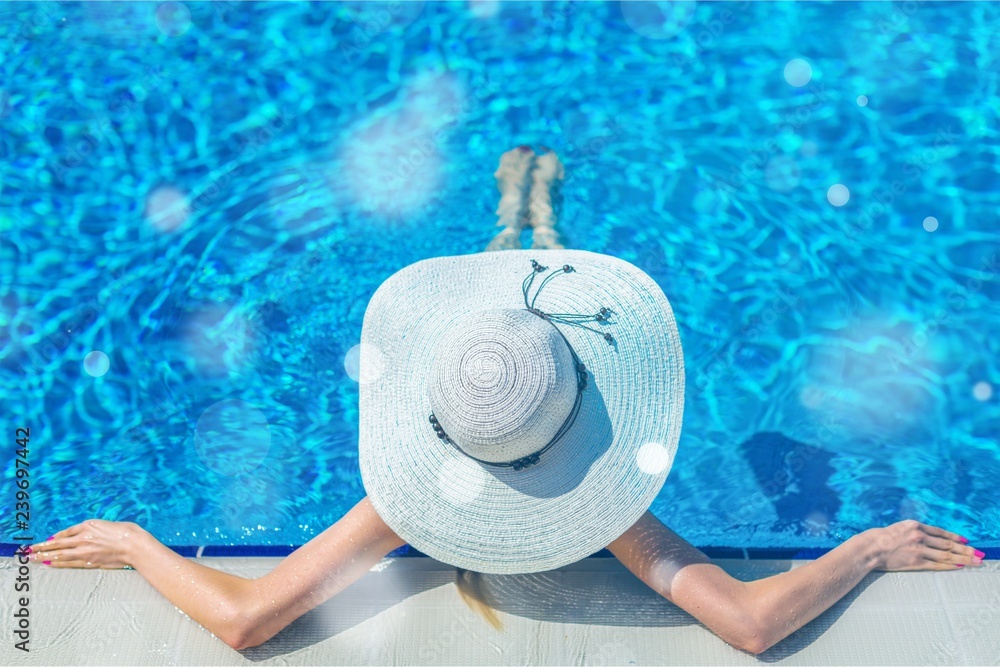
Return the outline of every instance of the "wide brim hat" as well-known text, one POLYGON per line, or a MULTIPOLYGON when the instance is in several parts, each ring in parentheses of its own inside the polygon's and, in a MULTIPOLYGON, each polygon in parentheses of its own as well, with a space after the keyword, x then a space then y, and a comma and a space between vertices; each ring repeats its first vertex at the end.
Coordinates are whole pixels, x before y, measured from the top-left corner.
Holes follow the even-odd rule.
MULTIPOLYGON (((509 250, 424 259, 403 268, 386 279, 372 296, 363 319, 359 371, 359 463, 363 484, 376 513, 408 544, 431 557, 454 566, 485 573, 514 574, 545 571, 569 564, 603 549, 630 528, 650 506, 667 478, 678 444, 683 416, 684 372, 680 338, 669 301, 657 283, 636 266, 613 256, 580 250, 550 249, 546 250, 509 250), (523 286, 533 270, 532 259, 550 270, 568 265, 571 271, 553 276, 535 296, 534 307, 547 313, 599 313, 603 307, 614 316, 582 327, 536 318, 539 327, 554 327, 586 368, 586 384, 568 427, 534 465, 520 469, 488 465, 440 438, 429 418, 441 360, 435 352, 455 337, 456 326, 519 310, 527 314, 523 286)), ((510 360, 499 360, 500 373, 522 373, 517 349, 510 360)))

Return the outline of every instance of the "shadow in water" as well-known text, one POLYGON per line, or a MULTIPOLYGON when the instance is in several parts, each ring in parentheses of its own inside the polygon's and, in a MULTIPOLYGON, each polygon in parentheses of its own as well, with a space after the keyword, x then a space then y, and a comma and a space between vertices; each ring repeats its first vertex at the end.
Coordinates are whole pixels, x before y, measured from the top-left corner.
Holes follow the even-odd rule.
POLYGON ((823 522, 836 516, 841 504, 839 497, 827 484, 834 470, 829 463, 833 455, 818 447, 795 441, 777 432, 761 432, 742 443, 740 447, 764 495, 771 501, 778 516, 777 528, 790 527, 802 533, 803 524, 809 520, 823 522))

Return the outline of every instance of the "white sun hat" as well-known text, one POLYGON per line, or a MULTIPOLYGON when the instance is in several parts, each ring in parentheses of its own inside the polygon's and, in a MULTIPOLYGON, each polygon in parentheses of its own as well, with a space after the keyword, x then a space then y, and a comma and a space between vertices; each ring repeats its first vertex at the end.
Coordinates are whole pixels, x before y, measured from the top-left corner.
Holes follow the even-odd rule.
POLYGON ((483 573, 514 574, 545 571, 569 564, 603 549, 633 525, 649 507, 665 482, 677 448, 683 415, 684 375, 681 343, 670 303, 655 281, 634 265, 609 255, 569 249, 499 251, 425 259, 405 267, 386 279, 373 295, 363 318, 359 374, 359 463, 363 484, 376 513, 408 544, 431 557, 455 566, 483 573))

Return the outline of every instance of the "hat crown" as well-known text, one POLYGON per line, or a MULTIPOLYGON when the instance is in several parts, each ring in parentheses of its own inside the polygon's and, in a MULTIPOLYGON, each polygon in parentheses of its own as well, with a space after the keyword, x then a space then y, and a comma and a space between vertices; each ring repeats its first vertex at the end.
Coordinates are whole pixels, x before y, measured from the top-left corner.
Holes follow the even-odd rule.
POLYGON ((572 353, 559 331, 549 322, 527 310, 505 308, 472 313, 453 322, 444 333, 434 349, 427 386, 432 412, 453 442, 471 457, 494 463, 516 460, 540 450, 555 436, 573 408, 577 393, 577 373, 572 353))

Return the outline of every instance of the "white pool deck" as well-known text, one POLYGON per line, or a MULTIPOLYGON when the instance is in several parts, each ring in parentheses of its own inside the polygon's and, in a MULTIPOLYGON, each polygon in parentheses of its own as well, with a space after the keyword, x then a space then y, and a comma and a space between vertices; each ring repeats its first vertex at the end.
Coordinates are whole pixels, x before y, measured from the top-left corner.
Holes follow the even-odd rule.
MULTIPOLYGON (((0 565, 2 611, 0 665, 751 665, 762 662, 801 665, 1000 665, 1000 564, 987 561, 985 567, 952 572, 874 573, 825 613, 759 657, 733 649, 684 612, 650 590, 613 558, 588 558, 554 571, 528 575, 485 575, 489 593, 495 599, 505 628, 498 632, 465 605, 457 593, 454 568, 425 557, 388 558, 339 595, 305 615, 263 645, 236 652, 166 601, 135 571, 62 570, 31 566, 30 654, 13 648, 16 562, 7 556, 0 565)), ((802 565, 809 561, 715 560, 740 579, 755 579, 802 565)), ((276 566, 280 558, 201 558, 210 566, 247 577, 258 577, 276 566)))

